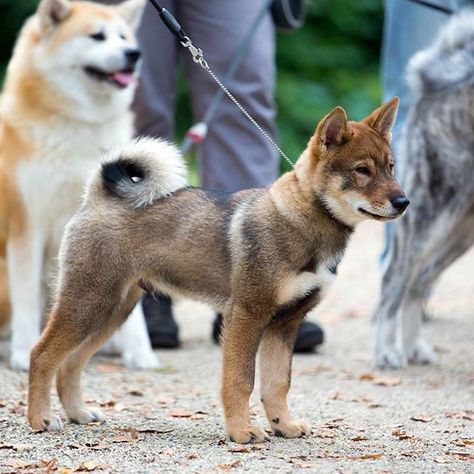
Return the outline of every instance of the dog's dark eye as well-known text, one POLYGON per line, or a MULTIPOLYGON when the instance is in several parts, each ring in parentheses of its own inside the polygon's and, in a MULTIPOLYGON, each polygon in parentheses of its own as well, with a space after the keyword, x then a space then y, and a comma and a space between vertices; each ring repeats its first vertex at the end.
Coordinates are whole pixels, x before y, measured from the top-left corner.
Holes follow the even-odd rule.
POLYGON ((96 32, 98 33, 91 34, 90 37, 95 40, 98 41, 104 41, 106 38, 105 34, 102 32, 96 32))
POLYGON ((370 176, 371 173, 370 172, 369 168, 365 166, 360 166, 355 169, 356 172, 365 176, 370 176))

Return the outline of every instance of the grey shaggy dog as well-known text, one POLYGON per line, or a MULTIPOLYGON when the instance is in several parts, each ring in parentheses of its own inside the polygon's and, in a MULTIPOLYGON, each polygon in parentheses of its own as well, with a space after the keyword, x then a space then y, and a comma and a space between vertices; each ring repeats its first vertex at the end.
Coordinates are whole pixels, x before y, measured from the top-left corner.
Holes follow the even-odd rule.
POLYGON ((376 310, 375 363, 378 367, 400 368, 410 363, 429 363, 435 361, 434 353, 429 344, 421 337, 422 309, 427 293, 444 270, 474 244, 474 10, 466 10, 451 19, 432 46, 413 57, 408 68, 408 76, 414 99, 407 123, 401 158, 400 182, 411 202, 410 208, 406 215, 394 223, 381 289, 380 301, 376 310))

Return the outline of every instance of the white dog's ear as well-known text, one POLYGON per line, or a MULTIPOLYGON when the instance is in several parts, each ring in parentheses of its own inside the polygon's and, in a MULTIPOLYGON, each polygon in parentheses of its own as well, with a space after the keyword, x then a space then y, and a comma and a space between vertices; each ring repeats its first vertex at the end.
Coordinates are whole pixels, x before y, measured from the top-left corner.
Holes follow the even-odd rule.
POLYGON ((146 0, 128 0, 115 7, 119 13, 127 22, 134 31, 139 27, 142 15, 146 4, 146 0))
POLYGON ((72 7, 69 0, 42 0, 38 7, 38 16, 39 16, 41 32, 47 34, 53 31, 56 26, 69 17, 72 7))
POLYGON ((363 121, 389 142, 391 141, 391 130, 396 119, 399 102, 398 97, 395 97, 375 110, 367 117, 363 121))

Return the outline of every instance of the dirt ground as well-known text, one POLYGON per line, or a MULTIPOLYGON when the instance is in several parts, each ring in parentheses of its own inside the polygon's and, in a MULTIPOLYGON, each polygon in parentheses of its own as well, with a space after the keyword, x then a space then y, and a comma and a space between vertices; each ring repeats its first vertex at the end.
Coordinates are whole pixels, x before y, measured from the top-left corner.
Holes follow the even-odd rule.
MULTIPOLYGON (((111 472, 259 472, 377 473, 474 472, 474 250, 466 255, 447 271, 439 283, 429 305, 432 318, 425 328, 439 355, 438 363, 429 367, 414 367, 398 372, 374 372, 371 366, 371 312, 377 296, 378 276, 377 257, 381 248, 381 225, 370 222, 362 226, 353 238, 336 283, 325 301, 310 317, 318 319, 326 329, 327 341, 318 353, 296 356, 290 402, 294 415, 308 419, 314 429, 309 437, 295 440, 275 438, 265 445, 239 446, 226 439, 219 396, 221 362, 220 351, 209 339, 212 315, 209 310, 192 302, 180 302, 175 307, 182 330, 183 345, 180 350, 159 351, 163 368, 155 372, 134 372, 122 369, 119 359, 96 357, 83 377, 88 404, 101 405, 108 418, 107 424, 82 426, 66 424, 63 432, 58 434, 34 434, 29 431, 24 414, 27 388, 27 374, 10 371, 6 366, 7 342, 0 342, 0 472, 74 472, 78 471, 111 472)), ((256 390, 252 400, 252 413, 258 424, 266 425, 256 390)))

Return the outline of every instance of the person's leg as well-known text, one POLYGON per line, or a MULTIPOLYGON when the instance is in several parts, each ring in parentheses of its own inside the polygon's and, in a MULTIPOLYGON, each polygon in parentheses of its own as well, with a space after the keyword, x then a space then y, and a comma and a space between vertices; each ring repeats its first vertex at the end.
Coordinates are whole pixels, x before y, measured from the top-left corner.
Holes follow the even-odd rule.
MULTIPOLYGON (((199 150, 201 181, 205 188, 222 191, 233 192, 246 188, 267 186, 278 177, 279 157, 269 142, 225 95, 209 125, 209 133, 199 150)), ((188 0, 178 3, 178 13, 181 24, 196 46, 201 48, 211 68, 222 79, 226 76, 229 66, 246 37, 252 24, 268 2, 267 0, 244 0, 237 2, 210 0, 205 3, 195 0, 188 0)), ((276 138, 274 93, 275 83, 275 28, 269 10, 255 31, 247 53, 233 78, 227 80, 225 85, 270 136, 276 138)), ((208 73, 192 61, 191 55, 184 51, 186 72, 190 89, 193 111, 196 120, 202 119, 212 99, 218 90, 218 86, 208 73)), ((300 326, 295 346, 296 351, 309 351, 323 342, 323 331, 314 323, 304 320, 300 326)), ((221 339, 222 316, 218 315, 213 326, 212 337, 217 342, 221 339)))
MULTIPOLYGON (((209 189, 232 192, 251 187, 263 187, 273 182, 278 177, 278 156, 266 139, 242 114, 239 110, 227 97, 223 98, 209 126, 208 136, 199 149, 200 166, 202 185, 209 189)), ((183 27, 195 44, 202 49, 210 66, 219 77, 224 77, 238 49, 244 40, 253 22, 268 0, 244 0, 237 2, 214 0, 203 2, 196 0, 186 0, 178 3, 179 17, 183 27)), ((268 134, 275 137, 275 109, 273 96, 275 84, 275 31, 271 16, 268 11, 255 32, 247 53, 233 78, 226 80, 226 86, 252 115, 268 134)), ((185 53, 185 64, 194 115, 197 120, 201 119, 218 89, 217 85, 208 73, 193 62, 189 54, 185 53)))
MULTIPOLYGON (((397 95, 400 100, 396 121, 392 130, 392 146, 396 162, 395 170, 396 176, 400 175, 398 171, 402 164, 403 157, 399 145, 408 111, 412 100, 405 73, 408 62, 415 53, 429 46, 432 42, 449 16, 438 11, 409 1, 391 0, 385 0, 385 13, 383 35, 381 63, 383 97, 384 102, 397 95)), ((385 228, 385 246, 380 259, 384 263, 389 251, 393 223, 386 223, 385 228)))
MULTIPOLYGON (((150 135, 172 139, 174 134, 174 112, 176 89, 177 63, 177 51, 178 45, 176 39, 163 24, 158 14, 151 5, 147 4, 138 33, 138 40, 143 53, 140 80, 134 104, 136 131, 138 135, 150 135)), ((172 316, 171 298, 158 294, 154 295, 146 294, 142 301, 143 308, 151 341, 153 347, 175 347, 179 346, 178 327, 172 316)), ((160 4, 174 14, 175 10, 175 0, 162 0, 160 4)))

